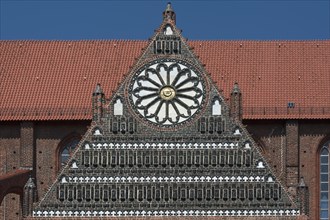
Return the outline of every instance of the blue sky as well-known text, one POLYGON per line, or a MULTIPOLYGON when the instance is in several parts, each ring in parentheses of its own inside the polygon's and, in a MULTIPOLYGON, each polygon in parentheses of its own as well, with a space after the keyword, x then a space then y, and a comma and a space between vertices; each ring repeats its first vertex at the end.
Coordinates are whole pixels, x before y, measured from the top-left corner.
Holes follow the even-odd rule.
MULTIPOLYGON (((111 0, 94 1, 84 0, 59 0, 55 1, 45 0, 32 1, 28 0, 0 0, 1 11, 1 26, 0 39, 5 40, 28 40, 32 39, 43 40, 69 40, 92 39, 147 39, 153 34, 153 30, 158 27, 162 20, 161 14, 169 0, 130 1, 126 0, 117 1, 111 0)), ((330 39, 330 0, 208 0, 202 1, 172 0, 172 5, 177 15, 177 26, 183 30, 183 35, 190 39, 218 39, 281 40, 297 40, 330 39)))

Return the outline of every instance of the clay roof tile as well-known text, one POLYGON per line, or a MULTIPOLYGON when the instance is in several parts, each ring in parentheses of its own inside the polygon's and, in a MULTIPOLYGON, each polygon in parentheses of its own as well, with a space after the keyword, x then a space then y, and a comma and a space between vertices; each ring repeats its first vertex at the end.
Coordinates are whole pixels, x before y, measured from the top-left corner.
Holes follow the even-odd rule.
MULTIPOLYGON (((97 83, 101 83, 104 94, 109 98, 128 72, 130 67, 135 63, 135 59, 141 55, 142 50, 148 43, 147 41, 129 40, 89 40, 87 41, 0 41, 0 120, 84 120, 91 119, 91 95, 97 83)), ((243 100, 243 119, 263 119, 330 118, 330 40, 306 41, 227 41, 215 40, 213 41, 189 41, 189 45, 194 48, 194 53, 198 55, 218 87, 224 94, 228 98, 235 82, 239 85, 243 100), (288 108, 288 102, 294 103, 294 108, 288 108)))

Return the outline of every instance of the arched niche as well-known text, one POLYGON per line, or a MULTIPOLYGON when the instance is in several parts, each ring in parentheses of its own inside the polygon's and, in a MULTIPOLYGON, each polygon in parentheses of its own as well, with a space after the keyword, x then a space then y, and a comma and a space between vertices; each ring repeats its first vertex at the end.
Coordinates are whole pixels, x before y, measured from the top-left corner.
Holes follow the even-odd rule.
POLYGON ((22 190, 20 189, 11 189, 11 191, 6 194, 1 203, 0 207, 0 211, 1 215, 0 219, 22 219, 22 190))
POLYGON ((174 31, 173 33, 173 27, 172 29, 171 24, 170 26, 169 24, 165 26, 164 31, 164 35, 171 36, 169 35, 173 35, 174 31))
POLYGON ((93 136, 98 137, 98 136, 102 136, 103 134, 103 132, 101 128, 99 127, 95 127, 92 131, 93 136))
POLYGON ((113 114, 116 116, 122 116, 123 114, 123 102, 121 98, 119 97, 117 97, 114 102, 113 107, 113 114))
POLYGON ((215 116, 221 116, 222 114, 222 109, 221 100, 217 97, 213 100, 212 105, 212 115, 215 116))

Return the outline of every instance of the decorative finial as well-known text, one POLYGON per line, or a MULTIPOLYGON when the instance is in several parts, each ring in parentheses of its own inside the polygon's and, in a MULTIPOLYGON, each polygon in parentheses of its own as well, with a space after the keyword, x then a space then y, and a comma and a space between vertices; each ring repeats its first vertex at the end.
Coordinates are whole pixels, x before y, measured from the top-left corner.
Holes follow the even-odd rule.
POLYGON ((172 7, 170 2, 168 2, 167 6, 164 12, 163 13, 163 19, 167 21, 167 22, 171 22, 175 24, 176 20, 176 16, 174 11, 172 7))
POLYGON ((303 177, 300 178, 299 187, 303 188, 307 186, 306 185, 303 177))
POLYGON ((240 89, 237 82, 236 81, 233 87, 232 94, 237 94, 241 93, 240 89))
POLYGON ((166 10, 166 12, 171 11, 173 12, 172 5, 171 7, 171 2, 168 2, 166 10))
POLYGON ((103 94, 103 93, 100 83, 97 83, 97 85, 94 92, 93 91, 93 95, 102 94, 103 94))
POLYGON ((30 176, 32 175, 30 175, 28 180, 24 187, 25 188, 30 188, 31 189, 36 187, 35 182, 34 184, 34 179, 30 176))

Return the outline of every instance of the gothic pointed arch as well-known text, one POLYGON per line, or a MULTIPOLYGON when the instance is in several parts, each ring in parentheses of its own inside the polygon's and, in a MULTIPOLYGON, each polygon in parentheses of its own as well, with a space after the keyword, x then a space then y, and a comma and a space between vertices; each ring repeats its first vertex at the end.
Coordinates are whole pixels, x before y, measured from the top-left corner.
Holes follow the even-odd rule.
POLYGON ((221 116, 222 114, 222 99, 221 101, 220 97, 216 96, 213 98, 212 105, 212 115, 215 116, 221 116))
POLYGON ((55 166, 57 169, 58 172, 68 161, 73 152, 81 139, 81 135, 77 133, 73 132, 74 133, 71 133, 66 136, 61 140, 56 149, 56 162, 55 166))
POLYGON ((117 96, 114 100, 114 102, 112 106, 110 107, 113 107, 113 115, 120 116, 124 115, 123 114, 124 108, 123 98, 119 96, 117 96))

